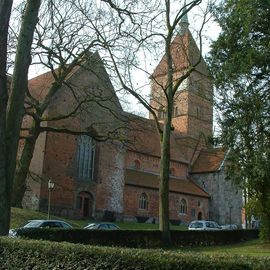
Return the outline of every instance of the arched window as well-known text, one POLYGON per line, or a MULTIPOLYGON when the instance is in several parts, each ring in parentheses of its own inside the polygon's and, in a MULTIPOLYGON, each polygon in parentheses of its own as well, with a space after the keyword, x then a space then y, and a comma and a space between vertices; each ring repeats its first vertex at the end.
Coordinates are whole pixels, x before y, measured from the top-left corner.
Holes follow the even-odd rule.
POLYGON ((86 180, 92 180, 93 178, 94 163, 95 147, 93 139, 91 137, 84 135, 78 137, 77 144, 77 176, 79 179, 86 180))
POLYGON ((134 168, 136 169, 140 169, 141 167, 140 161, 139 160, 135 160, 134 163, 134 168))
POLYGON ((174 109, 174 117, 176 117, 180 114, 179 113, 177 105, 174 109))
POLYGON ((165 107, 161 106, 158 111, 158 119, 160 120, 164 120, 165 116, 165 113, 164 108, 165 107))
POLYGON ((148 195, 147 197, 146 193, 142 193, 139 198, 139 209, 146 210, 148 210, 148 195))
POLYGON ((185 199, 182 199, 180 202, 180 214, 187 214, 187 203, 185 199))
POLYGON ((174 168, 170 168, 169 173, 172 177, 173 176, 175 175, 175 169, 174 168))

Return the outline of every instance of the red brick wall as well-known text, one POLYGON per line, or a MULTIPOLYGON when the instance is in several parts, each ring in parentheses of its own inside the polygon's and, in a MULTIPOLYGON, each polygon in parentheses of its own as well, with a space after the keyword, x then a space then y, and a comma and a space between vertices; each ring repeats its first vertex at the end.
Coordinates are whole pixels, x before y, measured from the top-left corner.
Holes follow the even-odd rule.
POLYGON ((40 194, 41 198, 41 205, 43 200, 44 204, 47 205, 48 191, 47 183, 50 178, 55 183, 55 187, 52 192, 51 201, 52 208, 59 207, 57 211, 60 215, 62 210, 61 208, 62 206, 63 210, 67 208, 72 209, 75 203, 74 198, 74 180, 73 176, 74 172, 75 144, 75 137, 70 135, 59 134, 53 133, 48 133, 47 138, 45 154, 44 169, 44 173, 42 177, 41 192, 40 194))
MULTIPOLYGON (((160 159, 159 157, 151 156, 146 154, 130 151, 128 151, 126 155, 126 167, 129 168, 135 168, 135 161, 139 161, 140 165, 140 166, 139 170, 144 171, 159 173, 160 171, 160 159)), ((188 167, 187 164, 182 163, 174 161, 171 161, 170 166, 170 168, 173 168, 174 174, 173 176, 180 178, 186 179, 188 167)))
MULTIPOLYGON (((147 216, 151 217, 158 218, 158 190, 144 188, 142 187, 135 187, 126 185, 124 191, 124 216, 147 216), (148 197, 149 202, 148 206, 148 210, 143 210, 139 209, 139 198, 142 193, 145 193, 148 197)), ((177 220, 181 220, 181 222, 188 223, 192 220, 197 219, 198 213, 202 211, 202 219, 208 219, 208 198, 197 197, 189 195, 181 194, 171 193, 169 198, 170 202, 169 208, 170 214, 170 219, 177 220), (185 199, 187 202, 187 214, 179 214, 180 207, 180 203, 181 199, 185 199), (191 214, 191 209, 195 209, 195 218, 191 214), (198 205, 200 201, 200 206, 198 205)))

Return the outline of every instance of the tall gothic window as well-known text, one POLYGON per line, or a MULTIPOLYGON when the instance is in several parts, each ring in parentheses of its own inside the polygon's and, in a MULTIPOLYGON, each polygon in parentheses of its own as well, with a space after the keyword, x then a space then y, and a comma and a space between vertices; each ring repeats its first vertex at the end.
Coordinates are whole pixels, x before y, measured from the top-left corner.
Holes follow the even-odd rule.
POLYGON ((187 214, 187 203, 185 199, 182 199, 180 202, 180 212, 179 210, 180 214, 187 214))
POLYGON ((164 120, 165 118, 165 113, 163 105, 162 107, 161 105, 158 111, 158 119, 160 120, 164 120))
POLYGON ((148 198, 146 194, 147 193, 143 193, 140 195, 139 202, 139 209, 146 210, 148 210, 148 198))
POLYGON ((93 178, 94 163, 95 147, 93 139, 91 137, 84 135, 82 135, 78 137, 77 144, 77 176, 79 179, 86 180, 92 180, 93 178))

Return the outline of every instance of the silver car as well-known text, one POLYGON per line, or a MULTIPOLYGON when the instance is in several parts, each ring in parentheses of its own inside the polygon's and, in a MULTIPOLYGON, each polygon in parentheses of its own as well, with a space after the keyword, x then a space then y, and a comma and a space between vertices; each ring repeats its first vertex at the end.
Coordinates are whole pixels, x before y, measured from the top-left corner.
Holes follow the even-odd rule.
POLYGON ((197 220, 191 222, 188 227, 188 230, 207 230, 211 231, 216 230, 221 230, 221 226, 217 223, 213 221, 197 220))
POLYGON ((111 223, 91 223, 84 227, 84 229, 93 230, 117 230, 121 229, 115 224, 111 223))

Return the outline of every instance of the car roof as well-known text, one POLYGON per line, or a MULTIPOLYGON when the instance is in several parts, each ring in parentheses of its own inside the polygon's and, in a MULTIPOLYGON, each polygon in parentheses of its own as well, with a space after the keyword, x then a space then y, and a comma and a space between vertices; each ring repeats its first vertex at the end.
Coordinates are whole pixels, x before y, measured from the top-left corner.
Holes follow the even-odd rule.
POLYGON ((95 223, 90 223, 87 225, 95 225, 104 224, 108 224, 117 225, 115 223, 109 222, 97 222, 95 223))
POLYGON ((66 221, 60 220, 48 220, 44 219, 46 220, 40 220, 42 219, 38 220, 40 219, 35 219, 31 220, 28 220, 28 222, 34 221, 41 222, 61 222, 68 223, 66 221))

